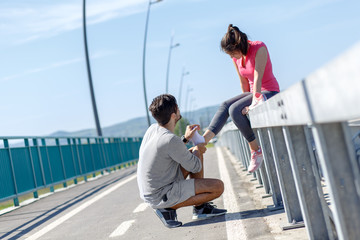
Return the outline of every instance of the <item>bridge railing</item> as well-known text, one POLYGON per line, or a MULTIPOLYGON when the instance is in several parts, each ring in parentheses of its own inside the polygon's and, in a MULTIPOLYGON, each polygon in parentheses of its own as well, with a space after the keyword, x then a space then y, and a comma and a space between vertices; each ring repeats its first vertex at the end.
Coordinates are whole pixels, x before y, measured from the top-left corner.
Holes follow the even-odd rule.
POLYGON ((141 138, 124 138, 102 137, 0 137, 0 202, 13 199, 15 207, 19 205, 18 197, 25 194, 33 193, 34 197, 38 198, 38 190, 44 188, 50 188, 50 191, 54 191, 53 185, 63 184, 66 188, 66 182, 72 180, 77 184, 77 178, 82 177, 87 181, 87 176, 92 174, 94 177, 96 172, 101 172, 127 164, 132 164, 136 162, 139 156, 138 154, 141 142, 141 138))
MULTIPOLYGON (((252 127, 256 133, 264 154, 264 164, 254 175, 264 187, 265 192, 271 195, 275 206, 283 206, 289 223, 304 221, 307 232, 310 239, 358 239, 360 235, 360 137, 359 126, 354 119, 360 119, 360 43, 341 56, 305 79, 273 97, 250 112, 249 117, 252 127)), ((251 155, 247 143, 236 128, 230 124, 223 132, 220 138, 220 143, 226 146, 235 154, 246 168, 251 155)))

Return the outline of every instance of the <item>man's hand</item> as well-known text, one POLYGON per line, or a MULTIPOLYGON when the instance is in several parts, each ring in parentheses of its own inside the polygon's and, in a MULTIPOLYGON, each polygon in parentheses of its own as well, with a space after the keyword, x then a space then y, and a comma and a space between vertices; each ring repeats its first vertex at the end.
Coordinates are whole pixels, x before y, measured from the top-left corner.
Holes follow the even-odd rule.
POLYGON ((204 154, 206 151, 207 150, 206 145, 205 143, 201 143, 192 148, 192 152, 197 151, 202 154, 204 154))
POLYGON ((200 125, 196 124, 192 124, 194 125, 188 125, 186 128, 185 134, 184 135, 187 140, 190 140, 191 139, 195 132, 196 131, 199 129, 200 129, 200 125))

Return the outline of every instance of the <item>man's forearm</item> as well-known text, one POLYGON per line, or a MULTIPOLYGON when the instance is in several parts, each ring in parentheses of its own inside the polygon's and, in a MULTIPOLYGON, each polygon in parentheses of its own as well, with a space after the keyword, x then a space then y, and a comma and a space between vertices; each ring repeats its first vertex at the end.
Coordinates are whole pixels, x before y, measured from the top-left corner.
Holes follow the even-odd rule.
POLYGON ((201 153, 201 152, 197 150, 193 150, 192 153, 197 157, 202 160, 203 158, 203 153, 201 153))

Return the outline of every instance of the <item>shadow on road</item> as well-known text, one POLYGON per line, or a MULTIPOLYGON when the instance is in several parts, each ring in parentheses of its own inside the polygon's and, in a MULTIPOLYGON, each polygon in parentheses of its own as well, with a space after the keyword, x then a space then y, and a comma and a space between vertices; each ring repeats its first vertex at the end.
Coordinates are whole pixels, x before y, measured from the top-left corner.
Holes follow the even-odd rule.
MULTIPOLYGON (((136 168, 126 172, 119 177, 114 178, 107 181, 103 183, 85 191, 75 197, 52 208, 46 211, 23 224, 0 236, 0 240, 14 233, 18 234, 8 239, 12 240, 17 239, 39 226, 54 218, 59 214, 73 206, 91 197, 103 189, 115 183, 136 172, 136 168)), ((3 218, 6 217, 6 214, 1 217, 3 218)), ((7 222, 6 221, 1 222, 7 222)), ((28 213, 23 213, 26 214, 28 213)))
POLYGON ((232 213, 228 213, 225 215, 210 218, 196 221, 189 222, 184 224, 182 227, 190 227, 202 225, 211 224, 222 222, 238 220, 243 220, 253 218, 263 217, 278 214, 284 213, 284 209, 276 210, 278 211, 273 211, 269 208, 266 208, 262 209, 257 209, 239 212, 232 213))

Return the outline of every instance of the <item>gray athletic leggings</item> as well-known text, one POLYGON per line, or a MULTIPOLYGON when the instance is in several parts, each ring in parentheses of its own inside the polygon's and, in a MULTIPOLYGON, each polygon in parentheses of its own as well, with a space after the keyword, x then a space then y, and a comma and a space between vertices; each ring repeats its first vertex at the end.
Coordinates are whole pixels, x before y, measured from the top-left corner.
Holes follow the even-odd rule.
MULTIPOLYGON (((212 131, 216 136, 226 123, 229 116, 230 115, 234 123, 241 132, 243 136, 247 139, 248 142, 255 140, 255 135, 253 131, 249 120, 246 115, 241 114, 242 109, 246 107, 251 105, 253 96, 252 92, 247 92, 232 98, 222 103, 212 120, 210 124, 208 129, 212 131)), ((279 92, 263 91, 262 93, 266 96, 267 100, 279 92)))

